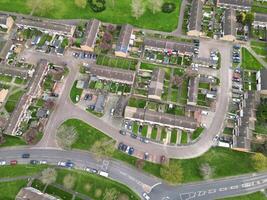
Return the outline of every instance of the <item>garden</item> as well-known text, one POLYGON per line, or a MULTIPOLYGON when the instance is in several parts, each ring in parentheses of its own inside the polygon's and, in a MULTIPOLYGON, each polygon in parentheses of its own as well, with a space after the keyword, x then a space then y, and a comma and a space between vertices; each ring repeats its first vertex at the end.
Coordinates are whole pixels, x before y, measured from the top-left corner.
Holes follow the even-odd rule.
POLYGON ((134 71, 137 64, 137 60, 131 59, 122 58, 109 56, 101 54, 97 58, 96 64, 106 66, 117 68, 119 68, 127 70, 132 70, 134 71))

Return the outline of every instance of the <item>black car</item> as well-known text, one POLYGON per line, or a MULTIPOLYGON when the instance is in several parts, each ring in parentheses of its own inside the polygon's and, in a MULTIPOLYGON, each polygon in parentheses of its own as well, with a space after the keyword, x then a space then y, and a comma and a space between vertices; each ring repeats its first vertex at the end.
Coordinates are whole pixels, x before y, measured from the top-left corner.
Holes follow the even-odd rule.
POLYGON ((148 160, 149 156, 150 155, 146 152, 145 154, 144 152, 144 160, 148 160))
POLYGON ((132 147, 131 146, 128 152, 129 155, 132 155, 134 152, 134 148, 132 147))
POLYGON ((135 139, 137 138, 137 135, 133 134, 131 134, 131 137, 135 139))
POLYGON ((24 153, 23 155, 22 153, 22 158, 30 158, 30 154, 28 153, 24 153))
POLYGON ((122 135, 126 135, 126 131, 121 130, 118 132, 122 135))
POLYGON ((35 160, 32 160, 31 159, 30 164, 35 165, 39 164, 39 161, 35 160))
POLYGON ((69 161, 66 162, 66 167, 71 168, 75 167, 74 166, 74 163, 73 162, 69 160, 69 161))
POLYGON ((90 94, 85 94, 84 99, 85 100, 91 100, 92 99, 92 95, 90 94))
POLYGON ((120 149, 121 151, 124 144, 123 143, 119 143, 118 147, 119 151, 120 149))

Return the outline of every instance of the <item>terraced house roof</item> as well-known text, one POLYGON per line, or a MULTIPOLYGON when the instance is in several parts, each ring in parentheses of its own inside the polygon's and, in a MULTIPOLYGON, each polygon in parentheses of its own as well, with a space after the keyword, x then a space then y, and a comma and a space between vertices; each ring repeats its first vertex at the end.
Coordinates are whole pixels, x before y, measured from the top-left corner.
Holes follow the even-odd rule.
POLYGON ((202 12, 203 5, 203 1, 201 0, 193 0, 191 9, 191 13, 189 21, 189 30, 195 30, 200 31, 201 29, 202 12))
POLYGON ((225 21, 223 27, 224 25, 223 29, 224 31, 224 35, 231 35, 235 36, 236 34, 236 19, 235 10, 231 8, 227 9, 225 11, 224 18, 225 16, 225 21))
POLYGON ((88 21, 86 25, 86 30, 85 32, 86 36, 84 42, 83 40, 83 45, 89 46, 90 47, 94 46, 97 36, 98 31, 101 23, 100 22, 99 20, 95 19, 88 21))
POLYGON ((117 46, 116 47, 116 51, 120 51, 126 53, 127 53, 129 45, 129 44, 133 30, 133 26, 128 24, 122 26, 118 40, 117 46))

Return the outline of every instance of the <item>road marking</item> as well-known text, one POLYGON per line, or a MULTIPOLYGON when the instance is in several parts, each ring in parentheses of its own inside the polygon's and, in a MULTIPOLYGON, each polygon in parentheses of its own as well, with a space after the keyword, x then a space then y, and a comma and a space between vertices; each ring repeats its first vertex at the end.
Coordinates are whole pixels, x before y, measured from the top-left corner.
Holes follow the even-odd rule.
POLYGON ((163 197, 162 200, 167 200, 171 199, 167 196, 165 197, 163 197))
POLYGON ((163 183, 159 182, 151 186, 151 190, 155 187, 163 183))
POLYGON ((208 194, 216 193, 216 189, 209 189, 208 192, 208 194))
POLYGON ((198 194, 198 196, 205 196, 206 192, 207 191, 201 191, 197 192, 198 194))
POLYGON ((253 186, 250 184, 252 183, 244 183, 240 186, 244 188, 245 188, 253 186))
POLYGON ((219 188, 219 190, 220 192, 227 191, 227 190, 226 186, 225 188, 219 188))
POLYGON ((192 199, 196 197, 196 192, 192 192, 188 193, 180 193, 180 196, 181 200, 188 200, 192 199))
POLYGON ((233 186, 230 187, 231 190, 238 189, 239 186, 237 185, 233 186))

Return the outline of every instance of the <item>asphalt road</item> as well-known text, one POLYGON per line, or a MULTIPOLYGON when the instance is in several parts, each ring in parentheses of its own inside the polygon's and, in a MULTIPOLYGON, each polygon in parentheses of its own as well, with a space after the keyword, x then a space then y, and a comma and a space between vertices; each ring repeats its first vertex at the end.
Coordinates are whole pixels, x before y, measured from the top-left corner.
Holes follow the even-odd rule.
POLYGON ((213 144, 213 137, 222 131, 228 107, 230 92, 230 80, 231 73, 230 69, 231 45, 220 41, 210 40, 203 40, 200 44, 200 52, 204 57, 208 56, 209 50, 215 47, 220 50, 222 59, 221 64, 221 68, 219 71, 219 75, 221 83, 221 86, 218 91, 218 99, 217 99, 215 115, 211 124, 204 132, 199 140, 195 143, 182 146, 170 146, 152 142, 145 144, 130 137, 119 134, 119 127, 115 127, 110 125, 104 121, 80 108, 72 103, 69 96, 72 85, 75 80, 79 70, 79 64, 83 61, 74 59, 71 55, 59 56, 53 55, 49 55, 31 50, 26 50, 22 55, 27 60, 35 62, 41 58, 46 58, 51 62, 58 63, 67 62, 70 71, 69 74, 66 78, 62 93, 59 98, 56 106, 50 117, 44 132, 45 132, 44 136, 37 146, 44 148, 59 148, 56 142, 55 131, 66 119, 74 118, 82 120, 94 127, 105 133, 114 139, 119 142, 123 142, 142 152, 147 152, 151 155, 155 155, 159 158, 161 155, 165 155, 170 158, 179 158, 181 159, 197 157, 208 151, 213 144))
POLYGON ((83 169, 86 167, 90 167, 105 171, 109 173, 109 177, 126 185, 140 195, 145 191, 151 191, 149 194, 152 200, 204 200, 209 200, 250 193, 264 189, 267 187, 267 172, 258 174, 249 174, 241 176, 228 178, 217 180, 213 180, 175 186, 171 186, 161 182, 160 180, 134 168, 118 161, 110 160, 97 160, 89 153, 81 151, 67 151, 51 149, 45 149, 47 150, 40 149, 20 148, 14 149, 10 148, 8 149, 0 149, 0 160, 3 159, 7 161, 17 159, 19 163, 29 163, 30 159, 43 160, 47 160, 49 164, 56 165, 58 161, 65 161, 70 160, 74 162, 77 169, 83 169), (30 153, 30 158, 26 159, 22 159, 21 156, 24 153, 30 153))

